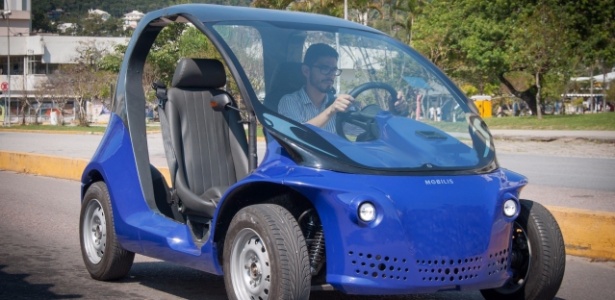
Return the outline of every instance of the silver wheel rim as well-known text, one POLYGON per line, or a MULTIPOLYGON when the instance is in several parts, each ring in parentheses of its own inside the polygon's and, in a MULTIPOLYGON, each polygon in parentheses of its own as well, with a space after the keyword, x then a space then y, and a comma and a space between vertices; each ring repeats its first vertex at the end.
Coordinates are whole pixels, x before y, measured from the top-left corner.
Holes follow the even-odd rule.
POLYGON ((96 264, 100 262, 104 254, 107 240, 106 225, 104 212, 100 203, 96 198, 89 201, 84 213, 84 218, 82 226, 83 230, 82 234, 85 251, 88 258, 91 263, 96 264))
POLYGON ((270 293, 271 281, 271 267, 269 253, 261 238, 254 230, 250 229, 244 228, 238 234, 233 243, 232 248, 230 266, 231 278, 234 292, 238 299, 268 299, 270 293))

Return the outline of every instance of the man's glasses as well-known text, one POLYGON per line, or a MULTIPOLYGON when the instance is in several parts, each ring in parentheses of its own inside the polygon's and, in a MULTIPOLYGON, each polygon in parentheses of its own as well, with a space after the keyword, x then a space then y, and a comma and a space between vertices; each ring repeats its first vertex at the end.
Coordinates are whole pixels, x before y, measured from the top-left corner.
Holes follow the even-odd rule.
POLYGON ((334 74, 332 75, 339 76, 342 72, 342 70, 337 68, 338 67, 331 67, 324 65, 313 65, 312 67, 319 69, 320 73, 323 75, 329 75, 334 74))

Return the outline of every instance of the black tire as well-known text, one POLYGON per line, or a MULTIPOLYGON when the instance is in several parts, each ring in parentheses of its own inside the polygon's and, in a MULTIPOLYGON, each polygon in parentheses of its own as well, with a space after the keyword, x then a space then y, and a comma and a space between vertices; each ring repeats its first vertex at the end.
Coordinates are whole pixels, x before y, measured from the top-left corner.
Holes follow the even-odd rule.
POLYGON ((86 267, 92 278, 97 280, 106 281, 116 280, 124 277, 129 272, 134 260, 134 253, 121 248, 116 238, 113 214, 108 190, 105 182, 94 182, 87 190, 82 202, 79 231, 82 256, 86 267))
POLYGON ((541 300, 554 299, 559 289, 564 275, 566 259, 565 247, 562 234, 556 220, 548 210, 540 204, 529 200, 521 200, 521 209, 520 214, 514 224, 511 268, 513 272, 513 277, 505 286, 495 289, 481 290, 484 299, 522 300, 541 300))
POLYGON ((311 276, 306 243, 301 230, 296 220, 289 211, 281 206, 272 204, 258 204, 241 209, 232 219, 224 243, 223 262, 225 286, 229 299, 242 300, 248 299, 305 300, 309 299, 311 284, 311 276))

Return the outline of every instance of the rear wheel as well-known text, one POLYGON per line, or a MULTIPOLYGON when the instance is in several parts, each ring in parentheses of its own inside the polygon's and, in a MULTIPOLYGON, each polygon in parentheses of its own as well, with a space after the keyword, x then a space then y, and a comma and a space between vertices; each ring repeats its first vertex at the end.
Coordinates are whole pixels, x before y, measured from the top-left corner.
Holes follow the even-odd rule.
POLYGON ((310 290, 310 269, 306 243, 296 220, 286 209, 278 205, 268 204, 260 204, 247 207, 239 211, 234 217, 230 224, 224 244, 224 273, 225 285, 229 298, 238 300, 251 299, 276 299, 287 300, 296 299, 300 300, 309 298, 310 290))
POLYGON ((125 250, 120 247, 116 237, 113 217, 110 199, 107 187, 104 182, 96 182, 91 185, 85 194, 82 204, 80 219, 80 239, 82 256, 86 267, 92 278, 105 281, 118 279, 124 277, 129 271, 132 265, 134 258, 134 253, 125 250))
POLYGON ((565 267, 565 248, 562 234, 556 220, 546 208, 540 204, 529 200, 521 200, 521 209, 520 214, 514 224, 512 240, 511 265, 512 277, 503 287, 496 289, 481 290, 484 299, 525 300, 540 300, 553 299, 557 293, 563 278, 565 267))

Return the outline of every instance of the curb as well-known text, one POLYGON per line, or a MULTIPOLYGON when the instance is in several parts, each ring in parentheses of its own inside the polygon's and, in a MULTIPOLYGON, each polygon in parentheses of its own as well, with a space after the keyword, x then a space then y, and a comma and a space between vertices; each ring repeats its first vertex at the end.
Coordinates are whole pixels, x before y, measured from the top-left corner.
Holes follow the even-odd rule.
POLYGON ((526 142, 542 142, 565 141, 581 141, 597 143, 606 143, 608 144, 615 143, 615 140, 609 137, 580 137, 558 136, 547 137, 537 136, 528 136, 506 135, 495 135, 494 138, 496 140, 513 141, 526 142))
POLYGON ((0 170, 5 170, 51 177, 80 181, 83 171, 87 165, 88 161, 84 159, 75 159, 48 155, 5 151, 0 151, 0 170))
POLYGON ((597 260, 615 260, 615 213, 567 208, 565 207, 555 207, 549 206, 548 208, 557 220, 563 235, 567 254, 571 255, 587 257, 597 260))
MULTIPOLYGON (((610 260, 615 261, 615 213, 567 208, 566 207, 548 206, 549 211, 553 214, 558 223, 563 234, 566 248, 566 253, 570 255, 585 257, 597 260, 610 260)), ((71 180, 80 181, 83 171, 89 161, 83 159, 76 159, 47 155, 18 152, 0 151, 0 170, 12 171, 71 180)), ((167 181, 170 182, 168 169, 159 167, 159 169, 167 181)))

